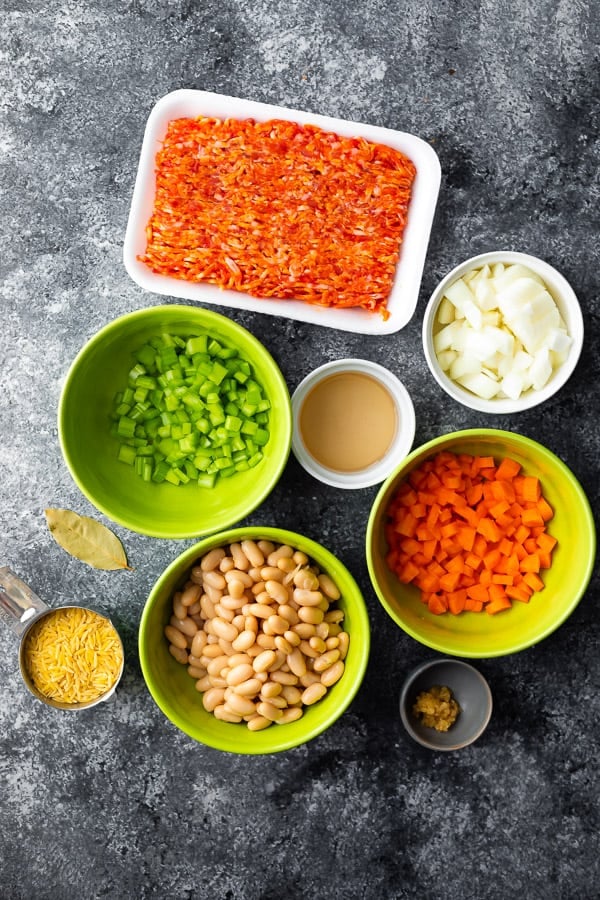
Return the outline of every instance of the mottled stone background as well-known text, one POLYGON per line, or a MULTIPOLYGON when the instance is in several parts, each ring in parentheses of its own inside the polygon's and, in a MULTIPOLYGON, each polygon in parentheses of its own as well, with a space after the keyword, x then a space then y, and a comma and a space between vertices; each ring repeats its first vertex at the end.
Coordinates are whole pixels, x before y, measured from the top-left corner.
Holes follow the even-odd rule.
POLYGON ((259 334, 279 362, 291 389, 318 363, 359 354, 386 364, 402 378, 415 400, 418 444, 455 428, 490 425, 522 432, 543 442, 573 469, 598 510, 599 402, 598 397, 599 3, 576 0, 450 2, 446 0, 298 0, 294 3, 232 0, 63 0, 3 0, 0 52, 0 260, 1 558, 49 602, 83 600, 113 615, 125 638, 128 664, 116 701, 73 717, 33 702, 19 679, 16 638, 4 627, 0 632, 0 897, 4 900, 159 898, 242 900, 441 898, 560 900, 598 897, 598 759, 600 728, 599 606, 597 577, 569 622, 540 645, 517 655, 477 663, 492 685, 496 709, 482 740, 458 754, 434 755, 407 741, 396 710, 400 684, 410 667, 435 655, 397 629, 380 607, 369 584, 363 552, 364 531, 375 488, 351 493, 325 488, 290 460, 281 483, 248 521, 289 526, 321 539, 344 560, 361 584, 371 616, 374 652, 361 690, 351 708, 329 731, 305 746, 272 758, 223 755, 188 739, 164 719, 144 687, 137 658, 136 631, 144 600, 158 574, 188 543, 151 540, 116 527, 136 571, 102 574, 67 556, 47 534, 43 508, 60 505, 104 520, 80 494, 62 463, 55 416, 62 380, 75 353, 98 329, 122 313, 164 302, 134 285, 122 266, 122 244, 145 121, 156 99, 178 87, 200 88, 414 132, 432 144, 442 161, 442 187, 417 310, 409 326, 393 337, 363 337, 236 311, 231 317, 259 334), (572 283, 584 308, 586 339, 581 361, 566 388, 540 410, 491 419, 451 403, 429 376, 421 349, 420 326, 426 299, 441 276, 468 255, 498 247, 533 252, 557 267, 572 283))

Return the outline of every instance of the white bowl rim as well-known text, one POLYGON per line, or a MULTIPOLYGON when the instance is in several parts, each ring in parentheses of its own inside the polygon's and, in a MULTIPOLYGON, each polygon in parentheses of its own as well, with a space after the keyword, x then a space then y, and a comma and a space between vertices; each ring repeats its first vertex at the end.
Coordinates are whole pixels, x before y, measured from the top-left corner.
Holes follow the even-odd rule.
POLYGON ((413 443, 416 429, 416 422, 414 406, 408 390, 396 375, 382 365, 366 359, 352 358, 344 358, 324 364, 311 371, 298 385, 292 395, 292 453, 307 472, 325 484, 344 489, 357 489, 369 487, 384 481, 390 473, 400 464, 410 451, 413 443), (399 426, 395 437, 388 451, 382 459, 365 469, 352 473, 344 473, 333 470, 318 463, 308 451, 302 440, 298 423, 300 410, 303 401, 310 390, 325 377, 335 373, 355 371, 371 375, 387 388, 397 407, 399 426))
POLYGON ((582 311, 577 297, 572 287, 563 275, 547 262, 530 254, 517 251, 500 250, 481 253, 458 264, 439 282, 430 297, 423 316, 422 338, 425 357, 432 375, 445 392, 459 403, 475 411, 496 414, 507 414, 525 411, 546 401, 561 389, 573 373, 583 349, 584 327, 582 311), (460 386, 446 375, 441 368, 433 348, 433 319, 446 287, 469 270, 497 262, 518 263, 528 267, 541 276, 557 304, 573 340, 567 360, 555 371, 545 386, 539 391, 529 391, 516 401, 506 398, 486 400, 478 397, 460 386))

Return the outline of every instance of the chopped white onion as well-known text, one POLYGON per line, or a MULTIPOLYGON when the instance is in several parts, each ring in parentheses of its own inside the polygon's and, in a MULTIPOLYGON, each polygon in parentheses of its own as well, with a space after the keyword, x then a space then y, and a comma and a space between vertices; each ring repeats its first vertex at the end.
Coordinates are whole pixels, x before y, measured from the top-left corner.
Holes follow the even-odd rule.
POLYGON ((481 398, 488 399, 495 397, 517 400, 528 389, 540 390, 548 382, 554 370, 566 360, 572 341, 553 298, 540 276, 523 265, 495 263, 469 272, 449 285, 438 307, 436 319, 439 327, 433 339, 435 353, 442 368, 451 378, 481 398))

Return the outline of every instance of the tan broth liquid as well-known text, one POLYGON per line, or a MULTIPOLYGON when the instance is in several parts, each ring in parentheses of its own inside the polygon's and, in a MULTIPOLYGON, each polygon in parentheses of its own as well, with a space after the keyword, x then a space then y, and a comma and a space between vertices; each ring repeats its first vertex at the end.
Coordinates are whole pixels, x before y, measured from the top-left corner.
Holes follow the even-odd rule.
POLYGON ((359 372, 344 372, 326 377, 307 394, 299 412, 299 428, 305 447, 317 462, 326 467, 339 472, 354 472, 362 470, 382 459, 394 440, 398 424, 398 419, 395 402, 386 387, 373 377, 359 372))

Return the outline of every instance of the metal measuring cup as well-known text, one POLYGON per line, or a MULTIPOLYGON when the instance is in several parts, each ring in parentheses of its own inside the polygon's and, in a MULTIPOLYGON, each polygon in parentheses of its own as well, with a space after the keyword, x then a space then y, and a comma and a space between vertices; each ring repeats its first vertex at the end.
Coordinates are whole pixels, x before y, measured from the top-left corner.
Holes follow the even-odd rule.
POLYGON ((113 695, 122 676, 124 665, 124 651, 121 638, 111 621, 94 610, 89 611, 104 618, 113 628, 121 649, 121 663, 116 680, 110 689, 93 700, 82 702, 67 703, 58 701, 41 693, 35 685, 27 669, 25 658, 26 639, 31 627, 49 614, 61 609, 82 608, 69 605, 58 607, 49 607, 20 579, 7 567, 0 567, 0 613, 4 613, 2 617, 20 639, 19 660, 21 675, 27 687, 36 698, 47 705, 58 709, 77 710, 88 708, 107 700, 113 695))

